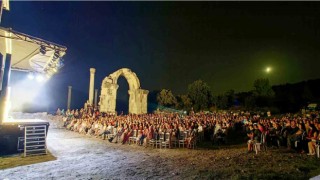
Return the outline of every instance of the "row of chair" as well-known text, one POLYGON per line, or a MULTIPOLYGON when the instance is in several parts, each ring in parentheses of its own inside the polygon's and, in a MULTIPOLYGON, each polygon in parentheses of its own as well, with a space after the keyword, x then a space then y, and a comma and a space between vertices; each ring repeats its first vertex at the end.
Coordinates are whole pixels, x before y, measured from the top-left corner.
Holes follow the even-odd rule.
POLYGON ((261 144, 265 151, 267 150, 266 134, 265 132, 261 134, 260 142, 255 142, 253 145, 254 150, 257 155, 260 150, 261 152, 261 144))
MULTIPOLYGON (((170 133, 163 133, 165 132, 159 133, 159 134, 155 132, 153 135, 153 138, 148 141, 148 145, 154 148, 171 148, 172 146, 177 147, 183 147, 183 148, 187 146, 187 140, 189 132, 187 131, 183 131, 185 132, 181 133, 179 138, 178 139, 170 137, 170 133)), ((128 142, 130 144, 136 144, 138 140, 138 132, 137 130, 133 130, 133 133, 131 137, 129 137, 128 142)), ((199 142, 201 139, 201 135, 193 138, 190 142, 190 146, 194 149, 198 140, 199 142)), ((115 128, 111 128, 111 133, 107 135, 107 137, 108 139, 116 136, 117 134, 116 130, 115 128)))

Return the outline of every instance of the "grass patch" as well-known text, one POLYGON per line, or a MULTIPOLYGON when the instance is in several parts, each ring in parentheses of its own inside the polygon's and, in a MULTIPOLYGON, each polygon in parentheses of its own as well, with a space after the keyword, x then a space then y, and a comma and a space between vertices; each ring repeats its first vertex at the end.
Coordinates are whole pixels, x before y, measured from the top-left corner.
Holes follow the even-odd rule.
POLYGON ((39 163, 56 160, 56 156, 55 158, 49 151, 47 155, 31 156, 27 157, 23 157, 23 154, 14 155, 8 156, 4 156, 0 157, 0 170, 9 168, 13 168, 13 167, 29 165, 39 163))

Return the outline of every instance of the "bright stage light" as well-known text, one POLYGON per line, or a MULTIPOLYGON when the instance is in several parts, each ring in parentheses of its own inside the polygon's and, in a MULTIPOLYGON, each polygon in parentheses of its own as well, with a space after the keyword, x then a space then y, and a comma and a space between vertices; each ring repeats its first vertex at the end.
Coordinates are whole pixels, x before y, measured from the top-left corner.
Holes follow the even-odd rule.
POLYGON ((39 74, 38 74, 36 78, 37 81, 39 82, 43 82, 45 79, 43 75, 39 74))
POLYGON ((32 73, 34 74, 34 80, 29 80, 26 76, 29 74, 25 74, 24 78, 16 78, 14 79, 16 80, 11 82, 11 95, 12 93, 11 100, 11 108, 13 112, 16 112, 27 111, 34 108, 37 109, 37 108, 46 109, 49 103, 50 99, 46 92, 47 90, 47 86, 46 82, 48 81, 45 74, 32 73), (39 78, 44 80, 41 82, 38 81, 38 75, 40 75, 43 77, 39 78))
POLYGON ((34 79, 34 75, 31 73, 28 74, 28 79, 33 80, 34 79))
POLYGON ((9 113, 11 109, 11 103, 10 99, 11 93, 11 87, 7 87, 7 93, 4 98, 5 99, 4 102, 3 111, 4 112, 3 117, 0 118, 3 118, 3 122, 7 122, 9 119, 9 113))

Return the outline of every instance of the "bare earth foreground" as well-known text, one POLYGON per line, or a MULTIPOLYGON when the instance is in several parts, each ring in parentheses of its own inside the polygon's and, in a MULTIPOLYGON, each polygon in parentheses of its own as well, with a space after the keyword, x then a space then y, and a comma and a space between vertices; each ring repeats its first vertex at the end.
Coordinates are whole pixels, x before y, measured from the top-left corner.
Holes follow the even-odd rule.
POLYGON ((245 144, 218 149, 207 149, 203 148, 194 150, 186 149, 159 149, 145 148, 135 145, 128 145, 114 144, 95 138, 68 131, 59 127, 52 122, 48 134, 48 149, 58 160, 51 161, 8 169, 0 170, 0 179, 108 179, 243 179, 241 178, 250 179, 307 179, 319 174, 320 160, 313 157, 309 157, 295 153, 289 153, 284 150, 269 150, 256 155, 252 153, 247 154, 245 144))

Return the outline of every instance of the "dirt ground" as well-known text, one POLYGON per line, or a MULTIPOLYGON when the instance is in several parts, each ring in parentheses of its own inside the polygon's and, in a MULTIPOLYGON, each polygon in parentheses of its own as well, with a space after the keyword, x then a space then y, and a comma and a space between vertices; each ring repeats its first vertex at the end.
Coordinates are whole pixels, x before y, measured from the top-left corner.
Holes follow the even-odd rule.
POLYGON ((146 148, 135 145, 126 145, 109 143, 108 141, 88 136, 65 130, 52 122, 48 134, 48 149, 58 160, 1 170, 0 171, 0 179, 71 179, 160 179, 281 179, 308 179, 320 174, 320 159, 296 153, 288 152, 284 149, 270 149, 257 155, 250 153, 246 153, 246 144, 211 148, 210 146, 204 145, 194 150, 178 148, 172 149, 158 149, 146 148))

